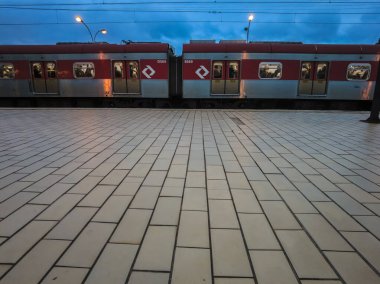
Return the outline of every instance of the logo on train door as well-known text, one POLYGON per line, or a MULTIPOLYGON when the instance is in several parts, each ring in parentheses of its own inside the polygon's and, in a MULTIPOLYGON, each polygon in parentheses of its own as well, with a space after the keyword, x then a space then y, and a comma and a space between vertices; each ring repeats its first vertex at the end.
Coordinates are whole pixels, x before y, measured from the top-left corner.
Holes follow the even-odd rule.
POLYGON ((205 77, 209 74, 209 70, 207 70, 207 68, 202 65, 200 65, 200 66, 195 72, 197 76, 201 79, 205 79, 205 77))
POLYGON ((146 66, 142 71, 142 72, 147 78, 151 79, 152 77, 156 72, 150 65, 146 65, 146 66), (149 70, 149 74, 148 72, 149 70))

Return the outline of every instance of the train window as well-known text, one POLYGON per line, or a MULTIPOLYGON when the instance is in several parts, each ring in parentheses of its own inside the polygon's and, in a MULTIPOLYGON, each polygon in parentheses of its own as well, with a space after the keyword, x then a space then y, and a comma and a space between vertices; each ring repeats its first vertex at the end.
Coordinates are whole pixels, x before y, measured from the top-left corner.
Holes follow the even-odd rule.
POLYGON ((46 64, 47 76, 48 78, 55 79, 56 77, 56 64, 52 62, 50 62, 46 64))
POLYGON ((83 62, 78 62, 73 64, 74 76, 76 78, 94 78, 95 76, 95 68, 93 63, 83 62))
POLYGON ((280 79, 282 75, 282 64, 278 62, 261 62, 259 66, 259 78, 262 79, 280 79))
POLYGON ((317 75, 316 73, 317 80, 326 80, 327 78, 327 63, 318 63, 317 66, 317 75))
POLYGON ((370 78, 371 66, 370 64, 366 63, 351 63, 348 65, 347 72, 347 80, 367 80, 370 78))
POLYGON ((223 63, 221 62, 214 62, 213 65, 213 78, 216 79, 222 79, 223 75, 222 77, 223 71, 223 63))
POLYGON ((229 65, 229 79, 238 79, 239 77, 238 63, 234 62, 230 62, 229 65))
POLYGON ((114 78, 119 78, 117 79, 123 78, 123 62, 114 62, 114 78))
POLYGON ((43 78, 43 73, 42 64, 40 63, 33 63, 32 65, 33 77, 38 79, 43 78))
POLYGON ((304 62, 303 64, 302 62, 301 73, 301 79, 304 80, 310 80, 311 78, 311 74, 312 64, 309 62, 304 62))
POLYGON ((0 79, 13 79, 15 76, 14 68, 13 64, 7 63, 0 63, 0 79))
POLYGON ((131 79, 138 79, 139 75, 138 75, 139 73, 138 62, 134 61, 133 62, 129 62, 129 75, 131 79))

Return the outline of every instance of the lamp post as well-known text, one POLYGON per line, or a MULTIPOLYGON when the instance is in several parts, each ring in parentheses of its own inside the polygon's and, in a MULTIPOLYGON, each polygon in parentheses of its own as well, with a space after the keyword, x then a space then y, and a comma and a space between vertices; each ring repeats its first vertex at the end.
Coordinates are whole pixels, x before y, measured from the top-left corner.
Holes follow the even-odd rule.
POLYGON ((75 18, 77 22, 82 23, 86 28, 90 34, 92 42, 94 42, 94 38, 91 32, 91 31, 87 25, 80 16, 76 16, 76 18, 75 18))
POLYGON ((98 30, 95 34, 94 38, 94 42, 96 42, 96 38, 99 33, 106 34, 107 34, 107 30, 105 29, 100 29, 102 30, 98 30))
POLYGON ((95 35, 95 37, 93 36, 91 31, 87 24, 84 21, 80 16, 76 16, 75 19, 78 23, 82 23, 86 28, 90 34, 92 42, 95 43, 96 36, 101 32, 103 34, 107 34, 107 30, 105 29, 98 30, 95 35))
POLYGON ((250 15, 249 15, 248 19, 249 23, 247 29, 246 27, 247 32, 247 36, 246 41, 248 44, 249 40, 249 35, 251 22, 253 21, 254 17, 254 15, 252 14, 250 15))

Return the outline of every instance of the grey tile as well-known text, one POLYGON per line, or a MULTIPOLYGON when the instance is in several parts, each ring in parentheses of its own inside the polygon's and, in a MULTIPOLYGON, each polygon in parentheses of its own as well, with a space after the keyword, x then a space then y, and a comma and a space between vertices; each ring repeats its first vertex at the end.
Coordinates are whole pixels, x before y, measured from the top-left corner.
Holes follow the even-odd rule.
POLYGON ((61 220, 83 197, 83 195, 75 194, 64 194, 39 215, 35 219, 42 220, 61 220))
POLYGON ((281 198, 278 193, 268 181, 250 181, 251 185, 259 201, 260 200, 281 200, 281 198))
POLYGON ((270 226, 268 221, 266 219, 264 214, 239 214, 239 219, 241 224, 242 230, 248 249, 260 249, 277 250, 281 249, 273 232, 270 226))
POLYGON ((303 231, 292 231, 280 230, 275 232, 280 240, 291 262, 294 267, 299 278, 311 278, 324 279, 322 278, 333 279, 337 277, 332 269, 323 257, 319 251, 308 237, 303 231))
POLYGON ((364 227, 378 238, 380 238, 380 217, 378 216, 356 216, 355 219, 359 221, 364 227))
POLYGON ((191 171, 187 172, 186 182, 185 186, 188 187, 196 187, 205 188, 206 185, 205 180, 205 172, 189 172, 191 171))
POLYGON ((174 247, 175 242, 176 228, 169 226, 149 226, 149 227, 142 244, 133 269, 141 270, 160 271, 170 271, 172 258, 174 247))
POLYGON ((327 257, 346 283, 349 284, 359 283, 364 284, 371 284, 379 282, 380 278, 356 253, 352 252, 326 252, 327 257))
POLYGON ((252 190, 242 190, 232 189, 231 191, 236 209, 237 213, 262 213, 259 203, 256 198, 252 190))
POLYGON ((239 225, 235 210, 233 204, 231 200, 209 200, 210 228, 233 228, 238 229, 239 225))
POLYGON ((208 216, 207 212, 191 211, 182 211, 181 216, 180 223, 178 231, 177 246, 205 248, 209 248, 209 239, 208 220, 208 216))
POLYGON ((142 186, 137 193, 132 202, 130 206, 130 208, 149 209, 153 209, 156 203, 160 191, 160 187, 148 187, 142 186))
POLYGON ((36 216, 46 208, 46 206, 42 205, 25 205, 10 215, 6 218, 0 221, 0 236, 10 236, 12 235, 21 228, 29 222, 36 216))
POLYGON ((133 271, 130 278, 127 284, 168 284, 169 282, 169 273, 146 272, 145 272, 133 271))
POLYGON ((290 208, 293 213, 318 213, 317 211, 313 206, 300 192, 296 191, 281 191, 280 194, 283 198, 284 200, 290 208))
POLYGON ((356 201, 347 194, 343 192, 328 192, 327 195, 333 200, 347 212, 351 215, 372 215, 372 212, 371 212, 358 202, 356 201))
POLYGON ((182 206, 182 210, 194 210, 207 211, 207 203, 206 190, 203 188, 185 188, 184 193, 183 203, 182 206))
POLYGON ((86 225, 97 211, 96 208, 85 208, 75 207, 64 219, 63 218, 45 238, 52 239, 58 239, 73 240, 86 225))
POLYGON ((252 272, 250 266, 248 257, 247 252, 245 249, 243 239, 239 230, 211 229, 211 239, 213 262, 214 276, 222 276, 245 277, 252 277, 252 272))
POLYGON ((138 245, 122 244, 107 244, 93 268, 90 273, 85 283, 111 283, 115 284, 119 283, 121 284, 125 283, 130 269, 138 249, 138 245))
POLYGON ((352 244, 359 253, 361 253, 368 262, 380 272, 380 241, 374 237, 374 236, 367 232, 343 232, 344 237, 352 244))
POLYGON ((86 227, 65 253, 60 259, 58 263, 59 266, 82 267, 87 268, 91 267, 94 263, 97 257, 103 248, 107 241, 115 226, 115 224, 105 223, 89 223, 86 227))
POLYGON ((54 267, 44 279, 41 283, 42 284, 58 284, 77 283, 81 283, 84 279, 87 273, 88 273, 88 269, 83 268, 63 267, 54 267))
POLYGON ((32 221, 26 226, 16 234, 0 246, 0 263, 14 263, 20 259, 25 253, 47 233, 57 222, 51 221, 32 221))
POLYGON ((201 283, 212 283, 211 263, 210 256, 210 249, 188 248, 176 248, 175 258, 171 283, 180 283, 178 284, 186 283, 190 284, 192 283, 196 284, 201 283))
POLYGON ((152 213, 152 210, 128 209, 126 213, 120 221, 116 229, 111 238, 111 242, 119 243, 140 244, 144 235, 146 229, 152 213))
POLYGON ((151 221, 150 224, 155 225, 178 225, 180 208, 181 206, 181 198, 173 197, 160 197, 158 200, 157 204, 153 213, 153 216, 151 221))
POLYGON ((261 204, 265 213, 274 229, 299 229, 301 228, 296 220, 290 211, 282 201, 260 201, 261 204))
POLYGON ((297 214, 297 217, 306 229, 317 244, 321 250, 344 251, 351 251, 352 249, 351 247, 341 236, 321 215, 317 214, 297 214))
POLYGON ((353 218, 337 206, 335 203, 331 202, 315 202, 312 204, 314 204, 321 213, 321 214, 325 216, 325 217, 336 229, 344 231, 364 231, 364 228, 357 223, 353 218))
POLYGON ((258 283, 266 284, 281 283, 287 283, 291 284, 293 283, 297 283, 297 279, 292 270, 283 252, 281 251, 250 251, 250 255, 252 260, 255 271, 257 277, 258 283))
POLYGON ((54 263, 68 246, 70 242, 66 241, 56 240, 42 240, 15 266, 4 277, 1 282, 5 284, 22 283, 38 283, 42 278, 54 264, 54 263))
POLYGON ((126 210, 129 204, 132 199, 132 196, 110 196, 110 197, 99 210, 92 220, 92 221, 103 222, 115 222, 115 223, 119 222, 122 216, 126 210))

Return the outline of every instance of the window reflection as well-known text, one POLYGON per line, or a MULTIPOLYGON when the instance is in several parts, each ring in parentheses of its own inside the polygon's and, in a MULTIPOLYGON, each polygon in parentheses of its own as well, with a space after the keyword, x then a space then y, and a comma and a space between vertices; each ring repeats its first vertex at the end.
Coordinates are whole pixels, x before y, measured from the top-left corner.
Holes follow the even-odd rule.
POLYGON ((220 79, 222 78, 223 68, 223 64, 220 62, 216 62, 214 63, 213 64, 213 78, 216 79, 220 79))
POLYGON ((262 79, 280 79, 282 74, 282 64, 280 63, 273 63, 262 62, 259 66, 259 77, 262 79))
POLYGON ((232 63, 229 63, 229 79, 238 79, 239 75, 238 67, 238 63, 234 62, 235 63, 230 62, 232 63))
POLYGON ((368 64, 362 63, 364 64, 356 63, 352 63, 348 65, 347 72, 347 79, 350 80, 367 80, 370 78, 371 66, 372 65, 368 64))
POLYGON ((15 76, 14 68, 13 64, 5 63, 0 63, 0 79, 13 79, 15 76))
POLYGON ((138 79, 139 76, 138 75, 139 73, 138 62, 137 62, 134 61, 129 63, 129 75, 131 79, 138 79))
POLYGON ((47 76, 47 77, 52 79, 56 78, 56 64, 52 62, 50 62, 46 64, 47 76))
POLYGON ((43 78, 42 67, 41 63, 33 63, 32 66, 33 73, 33 77, 38 79, 39 78, 43 78))
POLYGON ((74 63, 73 67, 74 69, 74 77, 77 78, 94 78, 95 74, 95 70, 94 65, 93 63, 74 63))

